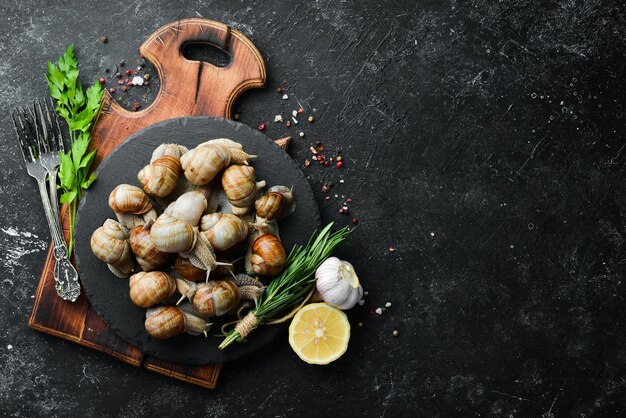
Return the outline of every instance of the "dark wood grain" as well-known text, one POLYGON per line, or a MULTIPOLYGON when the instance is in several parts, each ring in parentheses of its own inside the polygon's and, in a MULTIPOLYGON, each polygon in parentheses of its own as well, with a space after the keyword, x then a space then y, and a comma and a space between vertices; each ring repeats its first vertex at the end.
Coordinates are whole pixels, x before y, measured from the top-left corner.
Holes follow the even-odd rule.
MULTIPOLYGON (((243 34, 221 23, 205 19, 185 19, 163 26, 149 37, 140 48, 141 54, 154 64, 161 80, 161 88, 154 102, 142 111, 130 112, 118 105, 106 90, 98 118, 92 133, 92 147, 98 150, 94 168, 107 155, 129 136, 149 125, 175 117, 199 115, 222 117, 230 117, 234 100, 243 92, 251 88, 264 86, 266 75, 265 64, 258 50, 243 34), (221 49, 231 57, 231 63, 223 69, 204 62, 187 60, 182 55, 181 49, 190 42, 207 43, 221 49)), ((217 364, 204 366, 183 366, 151 358, 119 338, 92 309, 87 299, 83 294, 75 304, 62 300, 56 296, 53 275, 54 259, 49 249, 37 290, 33 310, 29 319, 29 327, 107 353, 127 363, 208 388, 215 388, 221 367, 217 364)), ((67 209, 61 211, 66 237, 68 233, 67 209)))

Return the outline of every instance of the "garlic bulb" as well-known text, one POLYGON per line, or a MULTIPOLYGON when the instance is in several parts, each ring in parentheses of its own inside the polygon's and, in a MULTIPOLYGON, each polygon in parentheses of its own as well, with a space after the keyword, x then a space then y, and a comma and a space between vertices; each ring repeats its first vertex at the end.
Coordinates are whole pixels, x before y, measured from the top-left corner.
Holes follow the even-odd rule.
POLYGON ((316 287, 322 298, 325 302, 340 309, 344 310, 352 308, 363 297, 363 290, 361 285, 352 265, 348 261, 343 261, 335 257, 330 257, 318 267, 315 275, 316 279, 316 287))

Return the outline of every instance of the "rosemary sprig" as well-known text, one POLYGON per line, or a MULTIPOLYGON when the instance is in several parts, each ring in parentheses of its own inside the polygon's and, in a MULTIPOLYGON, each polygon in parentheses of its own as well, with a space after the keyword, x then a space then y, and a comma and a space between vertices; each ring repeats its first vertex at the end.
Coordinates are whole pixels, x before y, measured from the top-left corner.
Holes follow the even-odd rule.
MULTIPOLYGON (((319 266, 350 233, 347 226, 333 233, 330 231, 333 225, 332 221, 320 231, 313 234, 305 246, 295 245, 287 258, 285 270, 268 285, 259 301, 258 306, 250 312, 256 319, 257 324, 261 324, 275 318, 302 303, 314 285, 315 281, 314 273, 319 266)), ((227 333, 225 338, 218 348, 223 349, 236 341, 244 341, 238 330, 234 329, 227 333)))

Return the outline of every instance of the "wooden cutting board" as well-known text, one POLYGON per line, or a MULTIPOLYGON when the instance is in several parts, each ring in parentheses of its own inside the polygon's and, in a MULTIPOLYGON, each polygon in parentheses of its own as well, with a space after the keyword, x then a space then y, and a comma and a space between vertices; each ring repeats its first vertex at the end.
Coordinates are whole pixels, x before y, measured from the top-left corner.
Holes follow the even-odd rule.
MULTIPOLYGON (((100 112, 92 134, 92 147, 98 150, 94 167, 112 150, 132 134, 152 124, 176 117, 199 115, 231 118, 234 101, 241 93, 252 88, 263 87, 266 80, 266 70, 262 56, 253 44, 242 33, 221 23, 205 19, 193 19, 178 20, 160 28, 147 39, 140 48, 140 53, 158 69, 161 86, 154 102, 144 110, 132 112, 123 108, 105 91, 100 112), (227 53, 232 58, 226 67, 217 67, 204 62, 186 60, 182 54, 182 48, 191 43, 201 43, 213 45, 227 53)), ((53 276, 54 260, 50 246, 36 293, 33 310, 29 319, 29 327, 107 353, 127 363, 208 388, 215 388, 222 365, 189 366, 170 363, 145 355, 138 349, 127 344, 111 331, 92 309, 84 293, 73 303, 57 298, 53 276)), ((68 222, 67 211, 64 207, 61 212, 66 238, 68 234, 68 222)))

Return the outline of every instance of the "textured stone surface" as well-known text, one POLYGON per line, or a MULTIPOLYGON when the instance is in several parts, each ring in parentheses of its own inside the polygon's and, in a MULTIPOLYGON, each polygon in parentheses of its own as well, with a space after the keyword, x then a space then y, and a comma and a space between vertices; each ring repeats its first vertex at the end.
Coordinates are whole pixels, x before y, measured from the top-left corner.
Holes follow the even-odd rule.
MULTIPOLYGON (((109 1, 105 2, 0 2, 0 101, 6 111, 0 114, 2 160, 0 182, 0 249, 3 257, 0 292, 0 410, 16 416, 49 415, 226 415, 365 414, 394 416, 416 412, 421 416, 596 416, 626 412, 625 259, 624 84, 626 19, 622 2, 590 1, 357 2, 337 1, 232 2, 109 1), (312 367, 302 363, 288 347, 286 336, 246 361, 224 367, 218 390, 211 392, 125 365, 107 356, 29 330, 26 324, 49 236, 34 184, 21 165, 6 109, 46 94, 43 62, 56 58, 68 43, 76 44, 82 80, 88 83, 123 58, 135 66, 137 46, 156 28, 177 18, 198 16, 221 20, 246 33, 261 50, 268 64, 268 89, 248 93, 239 101, 242 122, 255 126, 268 120, 268 137, 294 136, 291 152, 300 164, 309 156, 309 141, 320 140, 329 148, 342 147, 346 165, 340 170, 312 166, 307 173, 319 200, 324 220, 350 221, 337 213, 342 195, 354 197, 350 214, 360 218, 360 226, 341 255, 353 261, 369 294, 364 305, 348 312, 354 330, 348 353, 330 367, 312 367), (298 108, 296 98, 317 121, 288 128, 272 123, 274 116, 298 108), (323 182, 334 181, 330 204, 323 201, 323 182), (388 301, 393 305, 379 318, 368 313, 388 301), (283 101, 274 89, 283 82, 291 99, 283 101), (105 46, 98 39, 105 34, 110 40, 105 46), (304 139, 294 134, 305 129, 304 139)), ((129 93, 125 103, 148 103, 158 85, 153 81, 148 88, 129 93)))

